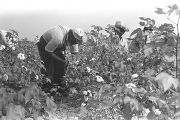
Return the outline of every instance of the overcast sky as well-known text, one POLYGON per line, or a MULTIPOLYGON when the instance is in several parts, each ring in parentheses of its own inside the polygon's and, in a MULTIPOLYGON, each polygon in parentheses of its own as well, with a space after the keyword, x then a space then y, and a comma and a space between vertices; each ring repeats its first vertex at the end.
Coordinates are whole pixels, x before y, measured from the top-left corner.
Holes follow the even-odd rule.
POLYGON ((139 21, 138 17, 148 17, 152 18, 156 20, 156 24, 159 25, 167 21, 164 16, 158 15, 154 13, 157 7, 161 7, 165 8, 169 5, 176 4, 180 7, 180 0, 0 0, 0 29, 4 29, 6 30, 10 29, 14 29, 20 33, 20 37, 27 37, 32 40, 36 35, 40 35, 47 30, 52 27, 56 25, 66 25, 72 27, 80 27, 87 30, 93 25, 99 25, 103 27, 109 24, 114 24, 116 20, 122 20, 126 26, 127 26, 132 30, 138 27, 138 23, 139 21))

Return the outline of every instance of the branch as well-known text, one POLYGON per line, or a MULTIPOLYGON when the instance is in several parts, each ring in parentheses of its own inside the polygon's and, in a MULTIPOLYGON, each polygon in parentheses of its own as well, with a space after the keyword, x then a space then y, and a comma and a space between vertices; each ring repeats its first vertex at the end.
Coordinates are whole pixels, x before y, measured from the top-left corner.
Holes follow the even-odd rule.
POLYGON ((168 17, 166 18, 169 20, 176 25, 178 24, 173 21, 168 17))
POLYGON ((176 23, 177 29, 177 37, 176 50, 176 79, 177 77, 178 72, 177 74, 178 71, 178 51, 179 37, 179 27, 178 27, 180 19, 180 15, 179 13, 177 24, 176 23))
POLYGON ((177 25, 179 25, 180 17, 180 13, 178 17, 177 25))

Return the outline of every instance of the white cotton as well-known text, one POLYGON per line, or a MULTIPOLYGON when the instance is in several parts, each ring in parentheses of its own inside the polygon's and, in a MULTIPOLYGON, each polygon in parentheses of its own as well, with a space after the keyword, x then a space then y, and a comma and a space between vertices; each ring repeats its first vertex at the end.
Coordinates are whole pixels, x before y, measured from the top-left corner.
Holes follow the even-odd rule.
POLYGON ((155 109, 154 113, 157 115, 160 115, 161 113, 162 112, 158 109, 155 109))
POLYGON ((15 46, 14 47, 13 45, 12 50, 15 50, 15 46))
POLYGON ((25 55, 23 53, 19 53, 17 57, 18 58, 21 60, 24 60, 25 59, 25 55))
POLYGON ((75 61, 75 64, 79 64, 79 61, 75 61))
POLYGON ((132 60, 132 58, 127 58, 127 60, 132 60))
POLYGON ((85 106, 87 104, 83 103, 82 102, 81 106, 85 106))
POLYGON ((91 93, 91 91, 89 90, 86 91, 89 93, 91 93))
POLYGON ((4 45, 0 45, 0 51, 4 50, 5 48, 5 46, 4 45))
POLYGON ((91 60, 90 58, 90 61, 94 61, 95 59, 96 58, 92 58, 91 60))
POLYGON ((134 74, 130 77, 133 79, 137 78, 139 75, 138 74, 134 74))
POLYGON ((96 76, 96 81, 99 82, 104 82, 104 80, 101 76, 97 75, 96 76))
POLYGON ((3 77, 6 82, 8 79, 8 75, 6 74, 5 73, 3 77))
POLYGON ((83 91, 83 94, 86 95, 89 93, 87 91, 83 91))
POLYGON ((136 85, 132 83, 129 83, 124 85, 128 88, 132 88, 136 87, 136 85))
POLYGON ((91 70, 91 68, 90 67, 86 67, 87 72, 89 73, 91 70))
POLYGON ((34 77, 37 79, 39 79, 39 76, 37 75, 34 77))

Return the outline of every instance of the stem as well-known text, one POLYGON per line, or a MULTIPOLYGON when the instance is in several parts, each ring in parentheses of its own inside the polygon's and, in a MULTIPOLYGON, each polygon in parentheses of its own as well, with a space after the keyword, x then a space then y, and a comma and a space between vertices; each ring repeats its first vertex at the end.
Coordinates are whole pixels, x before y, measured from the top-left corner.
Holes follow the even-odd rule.
POLYGON ((180 19, 180 15, 179 13, 177 24, 176 23, 177 29, 177 37, 176 50, 176 77, 177 79, 178 69, 178 51, 179 37, 179 27, 178 27, 180 19))
POLYGON ((168 17, 166 18, 171 21, 173 23, 177 25, 177 24, 168 17))

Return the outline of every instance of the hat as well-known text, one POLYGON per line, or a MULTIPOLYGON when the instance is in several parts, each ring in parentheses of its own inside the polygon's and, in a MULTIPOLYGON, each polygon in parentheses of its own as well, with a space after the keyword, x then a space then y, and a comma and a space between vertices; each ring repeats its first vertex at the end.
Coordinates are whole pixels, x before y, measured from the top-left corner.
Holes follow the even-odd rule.
POLYGON ((76 28, 74 29, 73 30, 73 34, 76 39, 82 41, 83 37, 85 33, 84 32, 81 28, 76 28))
POLYGON ((129 30, 124 24, 122 21, 116 21, 115 23, 115 27, 114 25, 115 29, 121 29, 119 28, 126 30, 124 31, 129 31, 129 30))
POLYGON ((115 27, 119 27, 123 26, 123 22, 121 21, 116 21, 115 23, 115 27))

